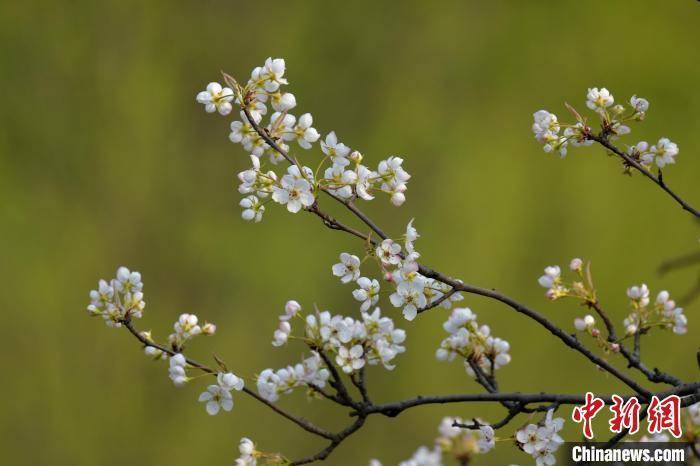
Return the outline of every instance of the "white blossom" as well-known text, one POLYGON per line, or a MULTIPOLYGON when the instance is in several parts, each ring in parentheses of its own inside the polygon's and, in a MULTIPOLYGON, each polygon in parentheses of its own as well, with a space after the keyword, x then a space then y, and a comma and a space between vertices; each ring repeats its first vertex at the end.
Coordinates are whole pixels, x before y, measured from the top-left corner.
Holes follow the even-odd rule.
POLYGON ((401 329, 396 329, 393 322, 390 318, 381 316, 380 308, 376 308, 371 314, 362 311, 362 318, 366 336, 364 356, 369 365, 375 365, 381 363, 386 369, 390 370, 394 368, 392 361, 397 355, 405 352, 405 347, 401 345, 405 340, 406 336, 405 331, 401 329))
POLYGON ((600 90, 596 87, 592 88, 589 88, 587 94, 587 100, 586 104, 591 110, 595 110, 596 112, 603 113, 609 107, 613 105, 614 101, 612 94, 605 88, 601 88, 600 90))
POLYGON ((242 457, 248 457, 252 456, 255 451, 255 446, 253 442, 248 438, 240 438, 239 447, 239 452, 242 457))
POLYGON ((426 306, 427 304, 427 300, 423 291, 423 286, 420 284, 404 281, 398 285, 395 292, 390 297, 391 303, 396 307, 403 307, 403 314, 406 319, 410 321, 414 319, 417 315, 418 310, 426 306))
POLYGON ((561 274, 561 270, 559 266, 549 266, 544 269, 545 274, 538 279, 538 283, 545 288, 551 288, 559 279, 561 274))
POLYGON ((545 143, 549 142, 553 139, 556 139, 560 130, 560 126, 556 115, 545 110, 539 110, 533 114, 534 121, 532 126, 532 130, 537 141, 545 143))
POLYGON ((288 111, 292 109, 296 106, 296 100, 295 96, 291 93, 285 92, 286 93, 277 92, 270 95, 270 102, 274 110, 278 112, 284 112, 288 111))
POLYGON ((321 148, 324 154, 326 154, 331 159, 333 163, 342 166, 347 166, 350 162, 347 157, 350 153, 351 149, 344 144, 338 141, 337 137, 334 131, 332 131, 326 135, 325 141, 321 141, 321 148))
POLYGON ((340 254, 340 262, 333 265, 332 270, 334 276, 339 277, 342 283, 347 283, 357 281, 360 276, 360 259, 356 256, 344 252, 340 254))
POLYGON ((358 165, 356 168, 356 182, 355 186, 356 194, 361 198, 365 200, 373 200, 374 196, 372 192, 375 180, 380 176, 375 172, 363 165, 358 165))
POLYGON ((641 155, 642 162, 648 165, 655 163, 660 169, 669 164, 675 164, 675 156, 679 153, 679 149, 676 143, 672 142, 667 138, 660 138, 656 145, 651 146, 648 152, 641 155))
POLYGON ((286 68, 284 59, 278 58, 277 59, 267 58, 265 62, 264 66, 255 68, 251 73, 251 77, 249 81, 249 85, 269 93, 275 92, 279 89, 280 85, 284 85, 288 84, 287 80, 283 77, 286 68))
POLYGON ((241 200, 239 204, 243 209, 241 215, 244 220, 250 221, 252 220, 256 223, 260 222, 262 218, 263 214, 265 210, 265 206, 261 204, 257 196, 253 195, 249 195, 241 200))
POLYGON ((630 99, 630 104, 635 110, 639 114, 644 114, 648 111, 649 103, 646 99, 633 95, 630 99))
POLYGON ((502 339, 491 335, 489 326, 479 325, 477 321, 477 316, 468 308, 455 308, 443 326, 450 335, 442 341, 436 353, 436 359, 444 361, 452 361, 458 356, 464 359, 466 372, 472 377, 476 376, 471 364, 475 364, 485 375, 493 375, 493 372, 508 364, 511 360, 509 343, 502 339))
POLYGON ((217 383, 225 390, 231 391, 232 390, 241 391, 244 387, 244 380, 232 373, 228 372, 229 373, 217 373, 217 383))
POLYGON ((218 82, 212 82, 207 85, 206 90, 199 92, 196 97, 197 102, 203 104, 207 113, 212 113, 216 111, 222 115, 227 115, 232 111, 233 90, 228 87, 222 87, 218 82))
POLYGON ((553 410, 549 410, 544 420, 539 424, 529 424, 516 432, 516 441, 522 450, 531 455, 536 461, 537 466, 552 465, 556 462, 553 454, 563 442, 563 440, 558 433, 563 427, 563 419, 559 418, 553 419, 553 410))
POLYGON ((296 119, 292 114, 276 112, 270 117, 270 122, 266 129, 272 138, 289 138, 292 132, 296 122, 296 119))
POLYGON ((380 284, 376 279, 370 279, 366 277, 361 277, 356 281, 359 288, 354 290, 352 293, 354 298, 362 303, 360 307, 361 311, 367 311, 369 308, 377 303, 379 298, 380 284))
POLYGON ((583 263, 582 259, 578 258, 575 258, 570 261, 570 263, 569 267, 571 271, 581 271, 582 269, 583 263))
POLYGON ((671 299, 669 292, 664 290, 657 295, 656 302, 656 307, 661 314, 662 318, 668 321, 667 327, 671 328, 674 333, 679 334, 683 334, 687 333, 687 318, 683 312, 683 308, 677 307, 675 301, 671 299))
POLYGON ((414 262, 421 256, 415 249, 413 244, 420 236, 417 231, 413 224, 414 219, 411 219, 408 224, 406 229, 404 247, 407 253, 405 260, 410 262, 414 262))
POLYGON ((169 342, 174 346, 179 347, 189 340, 201 334, 202 334, 202 329, 198 323, 198 318, 195 314, 183 313, 179 317, 173 326, 174 332, 169 337, 169 342))
POLYGON ((391 202, 396 206, 400 206, 405 201, 405 197, 404 193, 407 188, 406 184, 411 176, 402 168, 403 159, 399 157, 391 157, 380 162, 377 171, 379 176, 382 181, 381 189, 391 195, 391 202))
POLYGON ((636 306, 641 307, 646 307, 649 303, 649 290, 645 283, 638 286, 633 286, 627 289, 627 295, 633 302, 636 306))
POLYGON ((365 364, 365 360, 363 359, 364 351, 362 345, 355 345, 349 348, 345 346, 340 346, 336 358, 336 362, 344 372, 350 374, 362 368, 365 364))
POLYGON ((278 347, 284 345, 287 341, 291 332, 291 324, 287 321, 280 321, 278 329, 274 331, 272 346, 278 347))
POLYGON ((397 243, 390 239, 385 239, 377 246, 376 251, 376 255, 381 261, 385 265, 396 265, 400 264, 401 260, 399 254, 401 251, 401 246, 397 243))
POLYGON ((585 315, 584 318, 576 318, 574 321, 574 327, 579 331, 590 330, 594 328, 595 324, 595 318, 591 315, 585 315))
POLYGON ((554 300, 565 295, 568 290, 561 284, 561 268, 556 265, 552 266, 549 266, 544 269, 544 275, 539 277, 538 282, 542 287, 547 289, 546 296, 550 299, 554 300))
POLYGON ((320 137, 320 135, 315 128, 312 127, 313 121, 312 115, 309 113, 305 113, 299 117, 297 124, 293 128, 292 136, 303 149, 309 149, 312 147, 312 143, 316 142, 320 137))
POLYGON ((279 317, 279 321, 289 321, 301 311, 301 305, 297 301, 293 300, 288 300, 285 305, 285 313, 279 317))
POLYGON ((323 389, 330 374, 319 354, 314 351, 310 356, 294 366, 290 366, 278 370, 266 369, 261 372, 257 379, 257 388, 260 395, 267 400, 273 402, 278 400, 280 394, 287 394, 292 392, 295 388, 312 385, 323 389))
POLYGON ((297 166, 293 165, 288 168, 288 174, 284 175, 280 181, 280 186, 274 186, 272 197, 278 204, 286 205, 289 212, 296 213, 303 207, 308 207, 312 205, 315 199, 312 190, 312 186, 310 182, 302 176, 297 166))
POLYGON ((350 199, 353 195, 353 185, 355 185, 357 181, 357 175, 354 171, 346 169, 345 166, 334 163, 332 166, 327 168, 324 173, 324 177, 330 192, 341 199, 350 199))
POLYGON ((222 409, 229 412, 233 406, 233 399, 231 393, 232 390, 241 391, 244 386, 244 381, 231 373, 219 373, 217 376, 217 384, 208 386, 206 391, 200 394, 198 401, 205 403, 206 410, 209 415, 216 415, 222 409))
POLYGON ((130 318, 141 318, 145 305, 143 291, 143 283, 139 272, 133 272, 123 266, 118 268, 115 278, 109 281, 102 280, 98 281, 98 289, 89 292, 90 303, 87 307, 88 314, 92 316, 101 316, 108 327, 121 327, 123 321, 130 318))

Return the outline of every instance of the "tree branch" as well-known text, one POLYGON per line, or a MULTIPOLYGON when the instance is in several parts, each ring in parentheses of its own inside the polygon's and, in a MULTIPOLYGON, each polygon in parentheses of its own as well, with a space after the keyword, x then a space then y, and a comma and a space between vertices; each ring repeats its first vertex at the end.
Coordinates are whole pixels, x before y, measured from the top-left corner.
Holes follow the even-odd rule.
MULTIPOLYGON (((634 390, 645 399, 650 399, 652 393, 638 384, 632 379, 582 345, 577 339, 556 326, 534 310, 508 297, 497 292, 493 289, 489 290, 466 284, 427 267, 419 264, 419 271, 422 275, 439 281, 450 286, 455 290, 483 296, 497 300, 534 320, 544 327, 568 346, 582 354, 592 362, 608 372, 634 390)), ((330 228, 347 232, 372 244, 376 244, 369 236, 342 224, 321 210, 317 202, 308 210, 321 218, 326 226, 330 228)), ((242 106, 242 110, 253 128, 266 143, 292 164, 299 166, 298 162, 290 157, 254 120, 246 108, 242 106)), ((345 202, 330 193, 326 193, 343 205, 381 237, 386 238, 386 234, 369 217, 363 213, 352 203, 345 202)))
MULTIPOLYGON (((293 422, 306 431, 324 438, 329 439, 334 438, 332 433, 316 426, 306 419, 291 414, 267 400, 245 386, 242 391, 256 400, 265 405, 281 416, 293 422)), ((171 356, 178 354, 170 349, 156 343, 148 340, 139 332, 134 328, 130 319, 125 319, 120 322, 129 330, 129 332, 134 336, 144 345, 156 348, 171 356)), ((187 364, 198 369, 215 376, 218 372, 210 368, 187 357, 186 360, 187 364)))
POLYGON ((597 142, 610 151, 624 160, 625 164, 637 170, 658 186, 676 201, 682 208, 690 213, 697 218, 700 218, 700 212, 694 208, 671 189, 666 184, 660 171, 658 176, 656 176, 627 154, 612 144, 608 139, 606 135, 602 133, 597 135, 592 133, 588 133, 587 138, 597 142))

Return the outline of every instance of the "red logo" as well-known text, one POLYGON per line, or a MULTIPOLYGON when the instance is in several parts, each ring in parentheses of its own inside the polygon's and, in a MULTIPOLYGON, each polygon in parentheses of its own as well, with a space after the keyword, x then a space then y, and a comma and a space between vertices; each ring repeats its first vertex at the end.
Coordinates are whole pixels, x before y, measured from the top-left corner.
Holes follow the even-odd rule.
POLYGON ((579 423, 583 422, 583 434, 588 439, 593 439, 593 434, 591 421, 605 405, 603 400, 594 396, 592 392, 587 392, 585 396, 585 404, 582 406, 577 406, 572 413, 572 418, 575 422, 579 423))
MULTIPOLYGON (((682 434, 680 414, 681 400, 677 395, 672 395, 661 400, 656 396, 652 397, 647 408, 647 433, 656 434, 667 431, 676 438, 680 438, 682 434)), ((608 423, 611 432, 618 433, 627 428, 631 435, 639 431, 641 405, 636 397, 631 397, 626 401, 618 395, 612 395, 613 404, 609 408, 613 415, 608 423)), ((575 407, 572 413, 572 420, 578 423, 583 423, 583 434, 588 440, 593 439, 592 420, 605 405, 603 400, 594 396, 590 391, 585 394, 585 404, 575 407)))

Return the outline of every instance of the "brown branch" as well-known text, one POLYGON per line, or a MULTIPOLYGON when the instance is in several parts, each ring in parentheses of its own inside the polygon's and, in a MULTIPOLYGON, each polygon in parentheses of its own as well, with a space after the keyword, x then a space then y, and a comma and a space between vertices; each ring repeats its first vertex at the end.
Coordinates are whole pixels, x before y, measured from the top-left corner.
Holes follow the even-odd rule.
MULTIPOLYGON (((652 396, 651 392, 639 385, 632 379, 582 345, 577 339, 556 326, 537 312, 514 300, 493 290, 489 290, 466 284, 427 267, 419 264, 419 271, 423 276, 435 279, 450 286, 455 290, 479 295, 491 298, 506 304, 518 312, 527 316, 539 323, 556 336, 568 346, 582 354, 592 362, 617 378, 647 400, 652 396)), ((319 216, 327 227, 347 232, 372 244, 377 244, 369 236, 342 224, 323 212, 319 207, 317 202, 308 210, 319 216)), ((290 157, 254 120, 246 108, 242 106, 242 110, 252 127, 265 141, 271 147, 292 164, 299 166, 298 162, 290 157)), ((381 237, 386 238, 384 232, 366 215, 361 212, 354 204, 343 201, 332 194, 328 193, 332 198, 341 203, 381 237)))
MULTIPOLYGON (((256 400, 265 405, 281 416, 293 422, 306 431, 324 438, 329 439, 334 438, 332 433, 316 426, 304 418, 293 415, 265 399, 258 394, 246 387, 244 387, 242 391, 256 400)), ((156 348, 171 356, 177 354, 174 351, 147 339, 139 332, 134 328, 130 319, 125 319, 120 322, 129 330, 129 332, 133 335, 144 345, 156 348)), ((218 372, 210 368, 187 357, 186 359, 187 364, 203 371, 209 374, 216 375, 218 372)))
MULTIPOLYGON (((499 402, 507 401, 520 403, 524 405, 535 403, 553 403, 562 405, 581 404, 585 402, 585 395, 546 393, 523 393, 519 392, 507 393, 500 392, 498 393, 480 393, 458 394, 439 396, 419 396, 415 398, 384 404, 370 406, 363 411, 367 414, 380 413, 389 417, 394 417, 406 410, 413 407, 425 405, 470 402, 499 402)), ((669 390, 655 393, 660 399, 672 395, 677 395, 681 397, 688 397, 700 389, 700 382, 695 382, 682 385, 669 390)), ((612 403, 612 395, 606 395, 598 394, 597 397, 608 403, 612 403)), ((639 395, 635 393, 621 396, 625 400, 639 395)))
POLYGON ((660 170, 658 176, 654 175, 637 161, 611 143, 608 138, 604 133, 598 134, 588 133, 587 138, 597 142, 610 151, 624 160, 625 165, 632 167, 641 173, 657 185, 677 202, 682 208, 690 213, 697 218, 700 218, 700 212, 694 208, 677 194, 663 181, 663 177, 660 170))
POLYGON ((586 303, 590 308, 594 309, 603 321, 607 331, 607 338, 608 342, 619 345, 619 352, 628 362, 628 367, 636 369, 645 375, 648 380, 654 383, 665 383, 676 386, 680 385, 684 382, 672 375, 661 371, 657 369, 651 370, 644 365, 639 356, 640 336, 640 332, 637 332, 634 337, 634 348, 632 352, 621 342, 619 342, 614 325, 600 304, 597 300, 595 301, 587 301, 586 303))
POLYGON ((467 429, 471 430, 475 430, 482 426, 486 425, 491 427, 495 430, 498 430, 506 425, 519 414, 524 411, 519 410, 522 405, 516 402, 516 407, 509 410, 506 416, 501 420, 495 423, 491 424, 486 423, 482 423, 476 419, 473 419, 471 424, 461 423, 455 421, 452 425, 454 427, 458 427, 467 429))
POLYGON ((422 308, 418 309, 417 312, 419 314, 426 311, 438 306, 455 294, 458 291, 454 288, 452 288, 446 292, 438 299, 422 308))
POLYGON ((289 466, 297 466, 323 460, 329 456, 345 439, 360 429, 366 420, 366 416, 359 416, 355 422, 342 431, 334 435, 329 445, 317 453, 313 455, 291 462, 289 466))

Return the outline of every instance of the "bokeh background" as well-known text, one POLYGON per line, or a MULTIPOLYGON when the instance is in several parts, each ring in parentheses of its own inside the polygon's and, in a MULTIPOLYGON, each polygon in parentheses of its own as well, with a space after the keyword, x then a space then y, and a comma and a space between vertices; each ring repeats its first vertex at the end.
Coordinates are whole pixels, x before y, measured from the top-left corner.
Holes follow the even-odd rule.
MULTIPOLYGON (((579 256, 592 260, 601 299, 618 323, 625 317, 625 288, 641 282, 681 297, 698 283, 699 266, 660 275, 660 263, 698 250, 699 226, 647 180, 622 176, 620 165, 599 149, 573 149, 565 160, 543 153, 530 132, 532 112, 544 107, 565 117, 564 101, 583 109, 587 86, 607 86, 621 102, 636 93, 652 101, 648 118, 627 141, 669 136, 681 146, 678 164, 666 170, 666 178, 683 196, 700 204, 698 20, 700 5, 695 1, 619 2, 481 2, 477 1, 331 2, 132 1, 52 2, 28 0, 0 5, 3 104, 0 125, 0 274, 4 335, 0 450, 9 465, 233 464, 240 436, 251 436, 264 449, 297 458, 317 450, 321 443, 242 395, 232 413, 211 418, 196 401, 201 386, 172 389, 164 364, 148 361, 130 336, 86 317, 87 294, 100 277, 109 278, 122 263, 143 273, 148 307, 140 326, 164 338, 179 312, 193 312, 219 325, 218 336, 192 344, 192 354, 206 360, 214 350, 250 382, 257 371, 298 361, 302 347, 274 350, 268 343, 277 318, 287 298, 339 312, 357 313, 350 287, 340 285, 329 271, 341 251, 362 251, 357 241, 325 229, 311 216, 270 208, 261 225, 241 221, 235 174, 249 164, 245 152, 227 140, 229 118, 205 114, 193 96, 223 70, 243 79, 268 56, 287 58, 289 80, 301 111, 311 111, 320 132, 334 131, 372 162, 399 153, 412 175, 406 205, 399 210, 382 200, 366 207, 389 231, 398 235, 413 216, 422 235, 418 245, 427 263, 476 285, 497 288, 536 308, 566 328, 584 311, 571 302, 547 303, 536 281, 543 267, 579 256)), ((530 321, 499 304, 470 296, 464 302, 512 346, 513 362, 499 373, 503 390, 626 391, 530 321)), ((408 332, 408 350, 393 373, 371 369, 367 380, 376 400, 480 390, 458 363, 437 363, 433 357, 447 312, 438 309, 411 323, 398 321, 408 332)), ((393 465, 433 439, 442 415, 498 419, 503 409, 480 404, 416 408, 396 419, 374 418, 329 459, 329 464, 358 465, 373 457, 393 465)), ((686 306, 691 330, 684 336, 655 333, 642 348, 649 363, 697 380, 699 302, 686 306)), ((345 415, 321 402, 309 403, 300 392, 283 400, 283 405, 331 428, 346 422, 345 415)), ((531 464, 531 459, 505 442, 474 464, 531 464)), ((569 425, 566 438, 577 439, 579 428, 569 425)), ((317 151, 302 155, 316 161, 317 151)))

